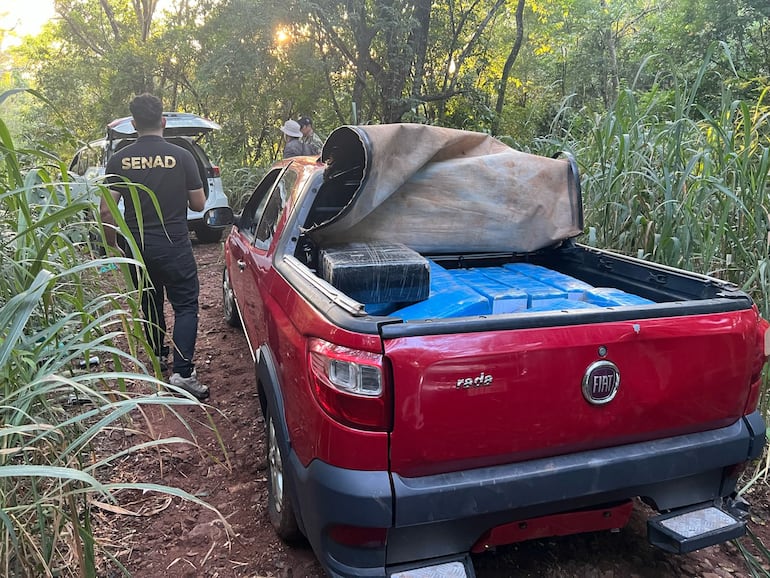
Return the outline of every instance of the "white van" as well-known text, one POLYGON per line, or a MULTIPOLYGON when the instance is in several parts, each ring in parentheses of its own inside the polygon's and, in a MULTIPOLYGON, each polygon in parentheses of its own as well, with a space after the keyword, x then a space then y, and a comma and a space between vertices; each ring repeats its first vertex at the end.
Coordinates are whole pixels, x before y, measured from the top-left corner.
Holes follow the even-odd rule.
MULTIPOLYGON (((222 232, 231 221, 232 213, 228 200, 224 193, 219 167, 211 163, 200 143, 206 135, 221 128, 217 123, 191 113, 171 112, 163 112, 166 122, 164 137, 167 141, 189 150, 197 161, 206 197, 206 202, 203 211, 194 211, 188 208, 187 218, 189 230, 194 231, 199 241, 206 243, 212 243, 221 240, 222 232)), ((107 162, 113 153, 134 142, 138 136, 129 116, 117 119, 108 124, 105 138, 97 140, 78 150, 69 166, 70 172, 87 179, 98 177, 104 174, 107 162)))

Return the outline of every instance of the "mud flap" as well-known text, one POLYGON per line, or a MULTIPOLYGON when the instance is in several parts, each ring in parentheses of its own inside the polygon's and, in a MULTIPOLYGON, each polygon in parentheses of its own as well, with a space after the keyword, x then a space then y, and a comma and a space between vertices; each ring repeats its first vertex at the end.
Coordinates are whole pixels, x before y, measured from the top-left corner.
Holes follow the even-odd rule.
POLYGON ((669 552, 683 554, 738 538, 746 533, 746 518, 748 511, 747 503, 741 501, 720 503, 706 503, 691 507, 676 510, 648 519, 648 538, 651 544, 669 552))

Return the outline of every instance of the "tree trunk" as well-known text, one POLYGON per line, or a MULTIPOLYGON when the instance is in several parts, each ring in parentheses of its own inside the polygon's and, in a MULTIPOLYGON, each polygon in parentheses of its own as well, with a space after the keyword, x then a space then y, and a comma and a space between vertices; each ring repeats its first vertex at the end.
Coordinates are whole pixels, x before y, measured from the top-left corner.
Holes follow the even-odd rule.
MULTIPOLYGON (((607 25, 607 28, 604 33, 605 46, 607 51, 606 85, 603 91, 605 94, 604 103, 607 108, 610 108, 616 100, 619 86, 618 67, 616 49, 616 39, 614 29, 614 20, 611 18, 607 25)), ((606 0, 601 0, 602 13, 607 13, 608 9, 606 0)))
POLYGON ((492 127, 492 134, 497 134, 499 129, 499 125, 503 110, 505 101, 505 95, 508 81, 512 67, 516 60, 520 50, 523 40, 524 29, 523 24, 523 13, 525 0, 518 0, 515 16, 516 26, 517 26, 515 42, 509 54, 503 69, 500 82, 500 88, 495 109, 496 113, 492 127))
POLYGON ((411 93, 412 100, 417 100, 419 95, 423 93, 423 82, 425 63, 429 34, 432 0, 417 0, 415 6, 415 19, 418 24, 418 28, 412 32, 412 38, 410 44, 414 45, 415 61, 414 69, 415 69, 411 93))
POLYGON ((402 15, 400 3, 392 0, 381 0, 377 3, 378 9, 378 26, 383 30, 385 37, 385 65, 380 76, 376 78, 380 90, 382 111, 382 122, 387 123, 398 122, 403 114, 404 90, 413 59, 411 48, 406 42, 407 38, 404 33, 405 22, 402 15))

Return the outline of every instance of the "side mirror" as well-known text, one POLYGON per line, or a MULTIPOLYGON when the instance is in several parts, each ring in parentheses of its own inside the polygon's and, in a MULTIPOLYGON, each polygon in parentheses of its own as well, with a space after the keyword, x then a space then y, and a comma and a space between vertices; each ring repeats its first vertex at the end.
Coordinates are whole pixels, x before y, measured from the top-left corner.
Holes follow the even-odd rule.
POLYGON ((207 227, 214 229, 223 229, 234 223, 234 215, 232 209, 228 207, 216 207, 208 210, 204 215, 204 221, 207 227))

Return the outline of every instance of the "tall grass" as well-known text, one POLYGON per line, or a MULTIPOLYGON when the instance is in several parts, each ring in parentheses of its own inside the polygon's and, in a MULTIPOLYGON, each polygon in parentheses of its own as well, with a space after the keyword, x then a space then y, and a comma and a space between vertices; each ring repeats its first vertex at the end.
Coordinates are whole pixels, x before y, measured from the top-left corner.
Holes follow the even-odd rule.
POLYGON ((228 199, 233 211, 237 213, 241 211, 259 183, 269 169, 270 165, 265 166, 247 167, 236 168, 230 171, 223 172, 223 185, 227 193, 228 199))
POLYGON ((699 104, 701 81, 709 73, 713 53, 709 52, 697 78, 689 83, 673 74, 660 77, 657 86, 641 95, 630 89, 621 92, 613 108, 603 115, 591 115, 564 108, 558 119, 559 146, 572 150, 581 166, 587 242, 662 263, 715 276, 736 283, 750 293, 766 317, 770 316, 770 299, 768 281, 769 182, 770 160, 767 89, 752 103, 733 98, 726 82, 718 104, 710 110, 699 104))
MULTIPOLYGON (((102 258, 92 252, 89 240, 98 229, 92 200, 102 192, 99 185, 79 186, 67 179, 65 166, 46 153, 16 150, 4 123, 0 120, 0 500, 0 576, 97 576, 97 560, 112 560, 110 573, 127 571, 94 537, 91 510, 95 503, 116 503, 115 494, 123 490, 162 492, 208 506, 183 490, 149 483, 115 483, 110 480, 111 466, 127 454, 167 444, 192 443, 181 438, 151 439, 113 453, 101 442, 113 427, 124 427, 143 414, 142 407, 158 406, 173 414, 192 432, 177 410, 182 406, 200 406, 196 399, 159 381, 158 360, 148 355, 136 293, 119 289, 128 286, 128 264, 142 265, 127 258, 102 258)), ((115 216, 125 232, 125 224, 117 211, 115 216)))

